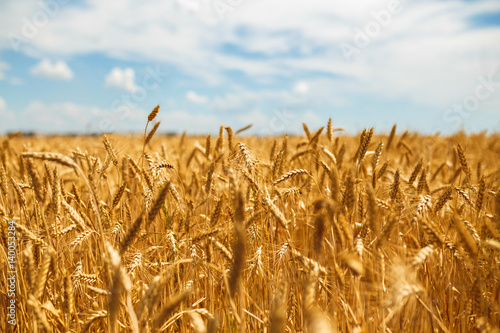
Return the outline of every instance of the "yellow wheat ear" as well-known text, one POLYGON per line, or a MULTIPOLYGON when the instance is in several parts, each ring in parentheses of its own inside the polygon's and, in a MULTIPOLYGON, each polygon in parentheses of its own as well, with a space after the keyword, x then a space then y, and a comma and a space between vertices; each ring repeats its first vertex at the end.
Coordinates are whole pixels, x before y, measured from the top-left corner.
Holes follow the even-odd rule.
POLYGON ((148 122, 150 122, 154 120, 157 115, 159 111, 160 107, 158 104, 150 113, 148 116, 148 122))

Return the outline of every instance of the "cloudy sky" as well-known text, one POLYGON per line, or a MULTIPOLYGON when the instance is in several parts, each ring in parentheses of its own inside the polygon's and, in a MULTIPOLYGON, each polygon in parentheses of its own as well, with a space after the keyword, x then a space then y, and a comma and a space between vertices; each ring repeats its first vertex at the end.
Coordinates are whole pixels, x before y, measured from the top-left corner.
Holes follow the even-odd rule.
POLYGON ((325 125, 330 116, 337 125, 352 134, 373 125, 378 132, 388 131, 395 122, 399 128, 431 133, 439 132, 447 134, 462 129, 469 131, 500 131, 500 0, 470 1, 448 0, 391 1, 361 0, 351 2, 326 0, 291 1, 279 0, 166 0, 160 1, 100 0, 1 0, 0 5, 0 133, 17 130, 49 133, 142 132, 148 112, 159 103, 161 130, 194 133, 215 133, 221 125, 229 125, 235 129, 253 123, 252 132, 258 134, 299 133, 303 121, 313 129, 325 125))

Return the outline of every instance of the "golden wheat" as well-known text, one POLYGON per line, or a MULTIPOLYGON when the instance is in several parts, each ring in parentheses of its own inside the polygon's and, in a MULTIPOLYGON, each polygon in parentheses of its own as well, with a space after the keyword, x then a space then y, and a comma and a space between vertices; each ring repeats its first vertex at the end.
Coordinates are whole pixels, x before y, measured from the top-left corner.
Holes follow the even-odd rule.
MULTIPOLYGON (((1 268, 8 271, 9 220, 16 222, 16 299, 17 331, 78 332, 384 332, 408 331, 423 332, 498 332, 500 319, 500 183, 498 134, 429 136, 409 132, 397 133, 395 124, 387 136, 370 127, 355 136, 340 135, 330 118, 324 127, 312 129, 303 123, 304 135, 273 137, 245 136, 251 124, 235 131, 222 125, 217 136, 162 135, 159 120, 147 131, 159 112, 159 105, 148 115, 143 136, 107 135, 100 137, 23 137, 20 133, 2 138, 0 168, 0 202, 1 268)), ((3 296, 0 305, 6 310, 9 299, 3 296)), ((3 291, 8 289, 7 278, 0 281, 3 291)), ((0 330, 7 332, 10 326, 3 320, 0 330)))

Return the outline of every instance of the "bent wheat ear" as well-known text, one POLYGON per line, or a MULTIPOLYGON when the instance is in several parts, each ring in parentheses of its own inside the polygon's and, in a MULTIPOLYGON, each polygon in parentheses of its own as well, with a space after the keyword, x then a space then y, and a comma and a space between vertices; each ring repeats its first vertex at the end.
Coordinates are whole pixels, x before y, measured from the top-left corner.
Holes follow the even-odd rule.
POLYGON ((279 183, 296 176, 305 174, 309 176, 310 176, 309 172, 307 170, 303 169, 294 169, 281 176, 281 177, 274 181, 273 185, 277 185, 279 183))
POLYGON ((160 107, 158 104, 150 113, 148 116, 148 122, 149 122, 153 121, 156 117, 159 111, 160 107))
POLYGON ((235 135, 237 135, 249 129, 254 125, 252 124, 250 124, 246 126, 237 130, 234 134, 235 135))
POLYGON ((390 195, 390 199, 393 200, 397 200, 400 194, 400 169, 397 169, 395 174, 394 176, 394 180, 391 186, 390 195))
POLYGON ((23 155, 21 156, 28 158, 33 158, 51 161, 70 167, 77 169, 77 164, 70 158, 64 155, 59 153, 37 152, 26 152, 21 154, 23 155))
POLYGON ((303 124, 302 122, 303 128, 308 140, 312 139, 311 138, 311 134, 309 129, 307 125, 305 125, 307 124, 303 122, 303 124))
POLYGON ((0 162, 0 189, 4 196, 7 196, 8 194, 8 182, 7 173, 4 168, 2 164, 0 162))
POLYGON ((387 141, 386 149, 389 151, 392 143, 394 139, 396 132, 396 124, 394 124, 392 128, 388 138, 387 141))
POLYGON ((440 210, 441 210, 448 200, 450 200, 452 196, 452 187, 450 186, 448 186, 445 191, 438 200, 435 205, 433 211, 434 209, 434 213, 436 213, 440 210))
POLYGON ((327 124, 327 130, 326 134, 327 138, 331 144, 333 141, 333 131, 332 120, 330 117, 327 124))
POLYGON ((143 214, 142 212, 138 218, 137 218, 124 237, 120 247, 120 252, 121 254, 125 253, 130 245, 136 237, 138 235, 141 225, 143 221, 143 214))
POLYGON ((160 124, 160 121, 158 121, 153 127, 146 137, 144 145, 147 145, 149 143, 156 132, 160 124))
POLYGON ((373 127, 365 133, 367 134, 364 136, 360 145, 359 148, 358 164, 361 163, 364 158, 365 155, 368 147, 370 143, 374 132, 374 128, 373 127))
POLYGON ((378 212, 378 208, 374 191, 372 187, 368 186, 367 191, 367 201, 368 205, 367 206, 368 218, 369 228, 371 229, 372 233, 376 233, 379 231, 378 212))
POLYGON ((319 138, 321 134, 324 129, 324 127, 319 128, 314 134, 312 134, 310 139, 309 142, 310 145, 313 146, 319 141, 319 138))
POLYGON ((230 152, 232 151, 233 147, 233 131, 231 127, 225 127, 226 130, 228 135, 228 148, 230 152))
POLYGON ((441 234, 437 229, 432 222, 424 219, 420 219, 419 221, 421 226, 425 233, 427 233, 432 243, 436 244, 436 245, 440 246, 445 243, 444 242, 441 236, 441 234))
POLYGON ((423 161, 421 158, 420 160, 416 166, 415 167, 408 181, 408 184, 412 185, 417 178, 418 175, 423 165, 423 161))
POLYGON ((117 206, 125 190, 127 184, 124 182, 120 187, 117 192, 116 192, 112 202, 111 209, 112 209, 117 206))
POLYGON ((106 135, 103 135, 103 142, 105 146, 105 148, 110 157, 112 161, 115 166, 118 166, 118 160, 115 152, 108 139, 106 135))
POLYGON ((459 158, 461 169, 469 178, 470 181, 470 170, 468 166, 466 157, 462 147, 459 143, 457 146, 457 154, 459 158))
POLYGON ((153 220, 154 220, 160 209, 164 203, 167 194, 171 186, 171 182, 169 180, 162 188, 159 193, 151 209, 148 213, 148 222, 147 220, 148 226, 149 226, 153 220))
POLYGON ((208 135, 206 139, 205 152, 205 157, 208 159, 210 159, 211 151, 211 135, 208 135))
POLYGON ((349 173, 346 179, 345 183, 345 187, 343 193, 342 202, 343 204, 346 208, 349 213, 353 208, 355 200, 354 187, 354 182, 352 179, 351 173, 349 173))
POLYGON ((382 150, 384 146, 383 142, 380 142, 377 147, 372 158, 372 187, 375 188, 376 188, 377 178, 376 168, 377 168, 382 150))
POLYGON ((245 144, 241 143, 238 143, 238 147, 246 163, 247 167, 250 170, 248 171, 252 171, 256 165, 256 161, 253 157, 248 148, 245 144))

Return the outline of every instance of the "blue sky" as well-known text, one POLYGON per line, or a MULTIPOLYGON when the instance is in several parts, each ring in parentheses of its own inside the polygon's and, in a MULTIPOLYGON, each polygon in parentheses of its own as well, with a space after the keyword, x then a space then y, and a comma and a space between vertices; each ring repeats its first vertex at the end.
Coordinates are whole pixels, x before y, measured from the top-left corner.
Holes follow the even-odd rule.
POLYGON ((330 116, 335 124, 353 135, 365 127, 374 126, 377 132, 388 131, 395 122, 401 130, 448 134, 461 129, 471 132, 500 132, 500 2, 496 0, 472 1, 364 1, 340 2, 328 0, 314 0, 298 2, 278 0, 201 0, 137 1, 59 0, 25 1, 3 0, 0 4, 0 133, 19 130, 46 133, 143 132, 147 113, 159 103, 163 132, 216 133, 222 124, 236 129, 251 123, 255 126, 247 133, 264 134, 299 133, 304 121, 312 128, 324 126, 330 116))

